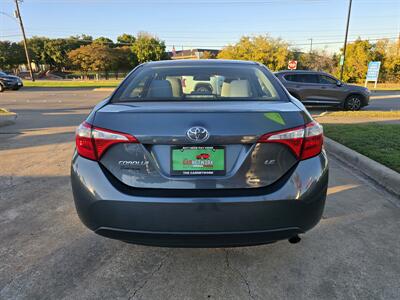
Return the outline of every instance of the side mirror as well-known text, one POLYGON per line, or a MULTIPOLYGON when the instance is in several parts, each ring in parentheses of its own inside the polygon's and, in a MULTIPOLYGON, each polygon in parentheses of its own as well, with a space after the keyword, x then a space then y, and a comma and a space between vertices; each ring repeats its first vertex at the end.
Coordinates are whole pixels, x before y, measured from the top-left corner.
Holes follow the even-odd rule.
POLYGON ((336 83, 337 86, 342 86, 343 84, 339 79, 336 83))

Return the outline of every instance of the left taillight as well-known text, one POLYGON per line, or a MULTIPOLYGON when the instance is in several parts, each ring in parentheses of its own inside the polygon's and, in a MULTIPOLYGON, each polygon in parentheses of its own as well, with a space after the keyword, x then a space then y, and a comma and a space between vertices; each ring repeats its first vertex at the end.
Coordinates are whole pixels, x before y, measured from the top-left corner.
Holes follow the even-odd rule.
POLYGON ((107 129, 95 127, 90 124, 84 121, 76 130, 75 141, 76 139, 76 148, 79 155, 86 158, 93 160, 99 160, 108 148, 115 144, 120 143, 138 143, 138 140, 134 136, 124 133, 114 131, 107 129))
POLYGON ((289 129, 277 132, 270 133, 262 135, 257 142, 264 143, 278 143, 283 144, 290 148, 297 158, 304 160, 313 157, 317 155, 322 151, 323 141, 323 129, 321 125, 314 121, 303 126, 289 129))

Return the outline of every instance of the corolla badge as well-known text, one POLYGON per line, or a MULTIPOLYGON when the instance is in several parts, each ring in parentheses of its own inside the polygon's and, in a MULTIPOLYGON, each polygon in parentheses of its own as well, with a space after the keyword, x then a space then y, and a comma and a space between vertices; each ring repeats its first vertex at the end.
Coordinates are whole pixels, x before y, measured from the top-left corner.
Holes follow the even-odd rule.
POLYGON ((205 142, 209 137, 209 133, 204 127, 200 127, 196 126, 197 127, 192 127, 189 129, 188 129, 186 134, 188 138, 189 139, 194 142, 198 143, 205 142))

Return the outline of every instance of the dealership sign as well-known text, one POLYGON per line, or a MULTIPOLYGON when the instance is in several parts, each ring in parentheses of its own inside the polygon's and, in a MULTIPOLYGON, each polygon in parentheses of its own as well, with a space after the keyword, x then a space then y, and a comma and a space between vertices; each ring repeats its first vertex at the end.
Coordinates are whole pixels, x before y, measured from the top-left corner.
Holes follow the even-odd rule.
POLYGON ((377 83, 380 69, 381 63, 380 61, 370 61, 368 65, 368 69, 366 77, 365 86, 366 86, 368 81, 374 81, 375 83, 375 89, 377 83))
POLYGON ((290 60, 288 63, 288 69, 293 70, 297 69, 297 61, 295 60, 290 60))

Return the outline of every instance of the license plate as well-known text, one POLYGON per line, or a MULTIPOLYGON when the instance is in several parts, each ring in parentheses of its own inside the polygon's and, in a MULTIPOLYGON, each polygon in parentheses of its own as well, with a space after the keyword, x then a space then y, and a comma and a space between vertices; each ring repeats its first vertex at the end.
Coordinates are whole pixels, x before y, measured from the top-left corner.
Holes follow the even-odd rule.
POLYGON ((189 146, 187 147, 173 147, 171 151, 171 175, 225 175, 225 148, 220 146, 189 146))

